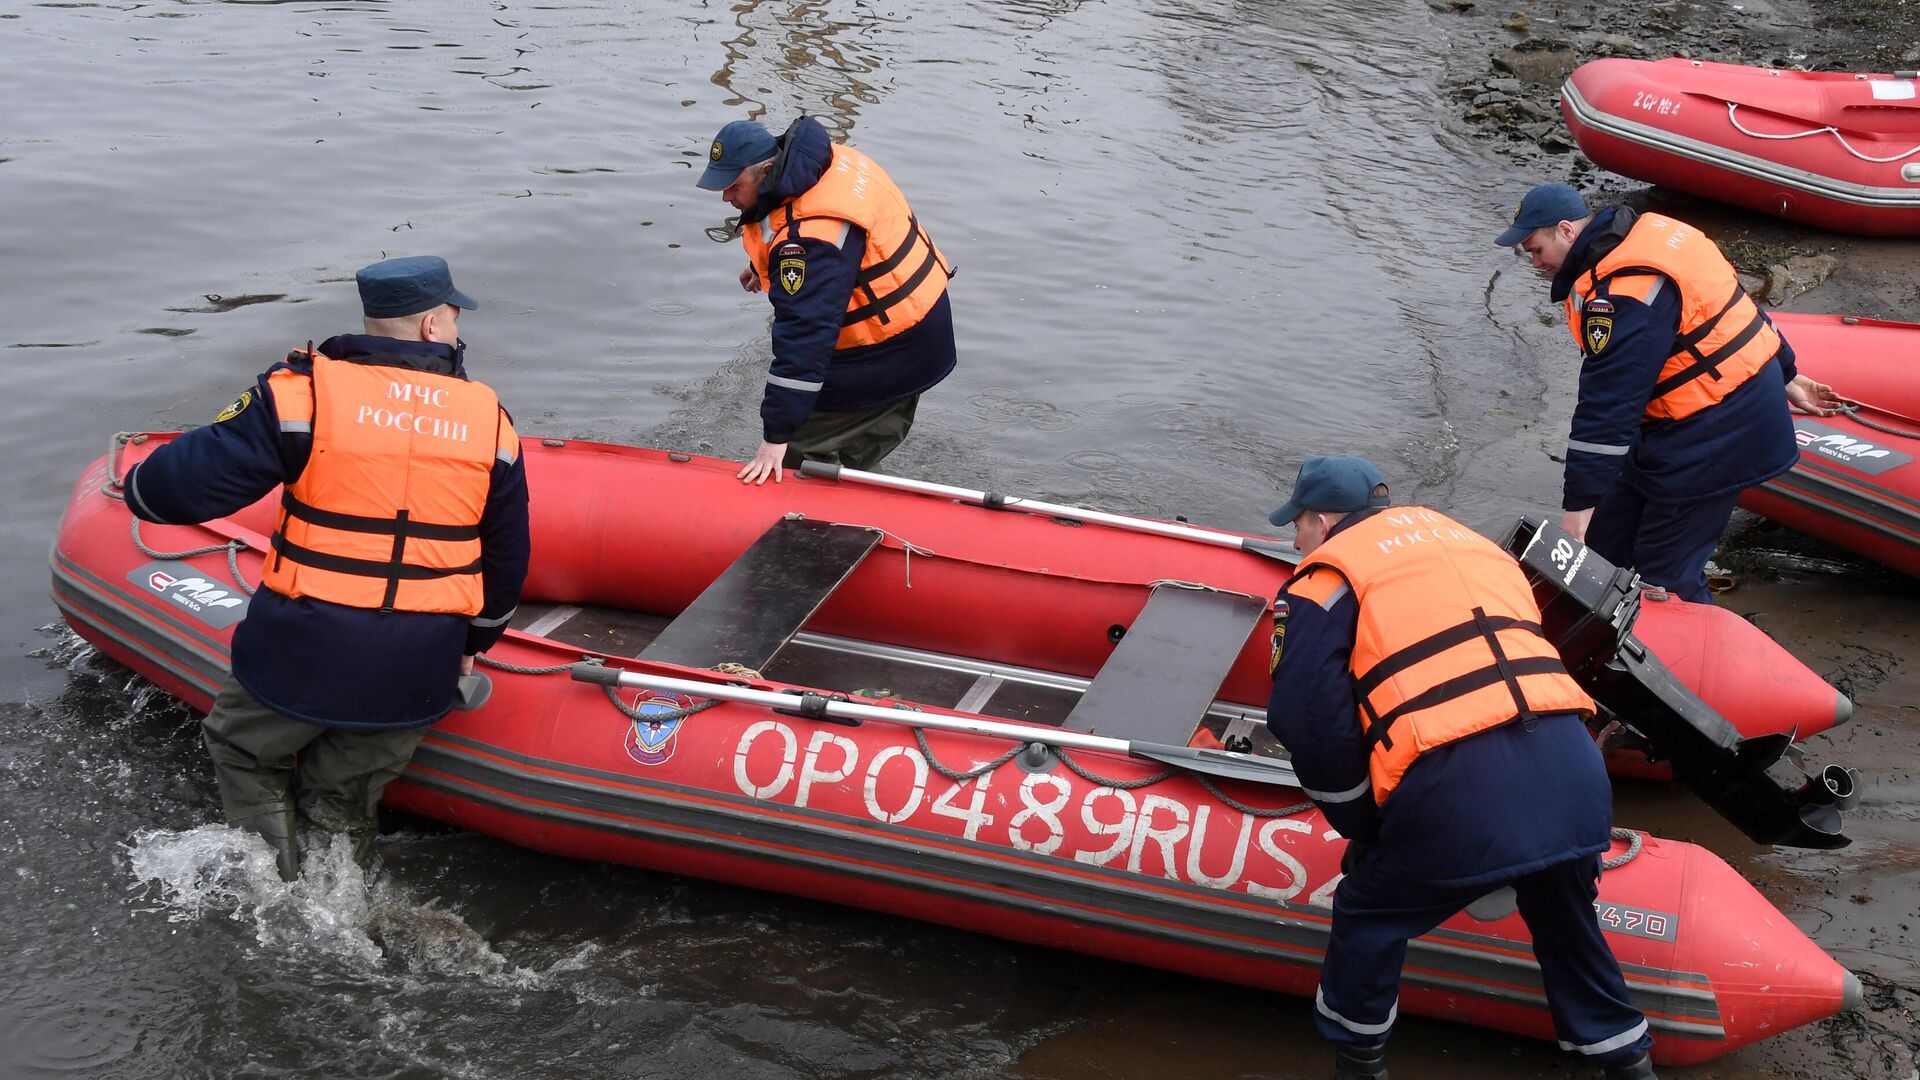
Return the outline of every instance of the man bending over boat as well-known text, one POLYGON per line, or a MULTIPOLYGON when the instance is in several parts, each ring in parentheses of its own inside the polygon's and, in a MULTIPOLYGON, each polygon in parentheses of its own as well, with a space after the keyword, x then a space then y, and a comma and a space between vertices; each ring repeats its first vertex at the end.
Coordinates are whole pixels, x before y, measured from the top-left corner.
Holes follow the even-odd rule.
POLYGON ((1331 456, 1306 460, 1288 501, 1270 516, 1275 525, 1293 524, 1303 561, 1275 601, 1269 729, 1288 749, 1303 789, 1348 842, 1316 1004, 1316 1026, 1336 1047, 1336 1080, 1378 1080, 1387 1076, 1384 1060, 1407 943, 1489 894, 1512 898, 1530 932, 1560 1045, 1603 1065, 1609 1079, 1651 1078, 1650 1036, 1594 915, 1600 859, 1610 843, 1611 791, 1601 756, 1583 720, 1595 708, 1538 629, 1541 616, 1521 567, 1500 547, 1437 512, 1419 507, 1389 507, 1382 474, 1361 457, 1331 456))
POLYGON ((1743 292, 1735 271, 1714 243, 1697 229, 1673 218, 1614 206, 1592 213, 1576 190, 1565 184, 1544 184, 1528 192, 1497 245, 1521 248, 1537 271, 1553 275, 1550 296, 1561 305, 1584 358, 1564 469, 1562 528, 1616 565, 1635 567, 1644 579, 1690 601, 1710 602, 1705 569, 1742 491, 1788 471, 1799 457, 1788 404, 1824 417, 1845 403, 1829 388, 1795 372, 1793 349, 1763 311, 1743 292))
POLYGON ((952 270, 893 182, 865 153, 833 143, 819 122, 803 115, 778 139, 752 120, 730 122, 717 134, 697 187, 717 192, 740 212, 740 238, 750 261, 738 280, 747 292, 765 291, 774 309, 771 364, 761 406, 763 442, 738 477, 758 485, 809 459, 869 470, 897 446, 911 428, 920 394, 943 380, 955 366, 956 355, 947 286, 952 270))
POLYGON ((260 833, 275 852, 280 876, 291 882, 300 872, 296 817, 324 831, 345 833, 362 866, 371 858, 379 795, 405 768, 426 727, 448 713, 476 655, 496 643, 516 606, 529 561, 527 489, 517 434, 492 390, 465 375, 457 314, 476 303, 454 287, 444 259, 426 256, 386 260, 358 271, 366 334, 341 335, 290 354, 217 415, 212 425, 184 433, 139 464, 124 481, 128 505, 144 521, 184 525, 229 515, 285 485, 264 577, 232 639, 232 669, 202 725, 228 823, 260 833))

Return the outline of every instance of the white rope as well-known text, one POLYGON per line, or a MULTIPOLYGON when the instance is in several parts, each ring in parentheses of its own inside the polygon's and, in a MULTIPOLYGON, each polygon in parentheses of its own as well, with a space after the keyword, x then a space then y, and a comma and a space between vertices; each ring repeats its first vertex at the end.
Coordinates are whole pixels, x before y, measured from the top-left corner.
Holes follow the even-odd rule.
POLYGON ((1875 157, 1862 153, 1850 144, 1837 128, 1830 125, 1793 133, 1771 134, 1756 132, 1746 128, 1738 121, 1736 114, 1738 103, 1729 101, 1728 106, 1729 119, 1735 129, 1752 138, 1770 140, 1788 140, 1829 133, 1850 153, 1857 158, 1871 163, 1884 164, 1896 162, 1920 153, 1920 144, 1901 154, 1887 157, 1875 157))
MULTIPOLYGON (((911 557, 916 554, 926 557, 939 557, 938 553, 932 550, 918 545, 895 533, 882 527, 870 524, 829 521, 831 525, 873 530, 899 543, 904 553, 905 575, 905 587, 911 590, 911 557)), ((786 520, 805 520, 807 515, 797 512, 790 512, 784 516, 786 520)))

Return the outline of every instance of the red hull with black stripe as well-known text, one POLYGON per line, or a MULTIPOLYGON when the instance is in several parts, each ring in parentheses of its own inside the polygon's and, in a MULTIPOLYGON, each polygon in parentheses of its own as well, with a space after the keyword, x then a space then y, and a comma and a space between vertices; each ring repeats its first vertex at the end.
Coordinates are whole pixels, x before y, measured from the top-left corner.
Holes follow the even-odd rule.
POLYGON ((1741 505, 1774 521, 1843 547, 1920 578, 1920 325, 1828 315, 1773 313, 1772 317, 1793 346, 1799 371, 1834 388, 1843 397, 1860 403, 1855 413, 1826 417, 1794 416, 1801 452, 1795 467, 1788 473, 1742 495, 1741 505))
MULTIPOLYGON (((388 803, 538 850, 659 869, 840 903, 1287 993, 1313 994, 1344 844, 1293 787, 1162 773, 1161 765, 1098 749, 1005 761, 962 783, 944 776, 1002 760, 1008 740, 871 721, 854 728, 729 702, 669 723, 637 722, 609 702, 607 689, 550 673, 495 670, 492 699, 433 727, 388 803)), ((525 445, 536 509, 533 599, 490 659, 525 669, 554 668, 587 655, 632 672, 713 680, 712 671, 627 658, 788 516, 885 530, 752 686, 846 689, 923 676, 912 694, 932 712, 1050 721, 1115 651, 1109 628, 1139 624, 1155 585, 1172 578, 1265 599, 1284 581, 1286 566, 1245 552, 814 480, 742 488, 730 463, 614 446, 525 445)), ((1667 1063, 1696 1062, 1838 1011, 1859 995, 1859 984, 1719 858, 1693 845, 1648 838, 1636 856, 1604 876, 1597 910, 1667 1063)), ((201 709, 224 675, 236 586, 222 551, 162 566, 136 548, 103 460, 77 485, 54 552, 54 593, 71 626, 107 653, 201 709)), ((1411 946, 1401 1009, 1550 1040, 1551 1024, 1523 923, 1496 895, 1411 946)), ((143 542, 165 552, 238 539, 240 574, 255 581, 272 501, 204 528, 142 527, 143 542)), ((1257 725, 1268 651, 1263 622, 1234 662, 1205 724, 1218 736, 1257 725)))

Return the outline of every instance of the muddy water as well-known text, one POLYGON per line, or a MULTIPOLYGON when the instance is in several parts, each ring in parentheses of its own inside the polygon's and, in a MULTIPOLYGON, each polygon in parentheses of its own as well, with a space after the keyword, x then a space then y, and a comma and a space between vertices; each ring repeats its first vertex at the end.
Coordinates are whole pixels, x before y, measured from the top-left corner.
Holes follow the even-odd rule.
MULTIPOLYGON (((961 269, 954 291, 963 366, 923 403, 919 429, 889 467, 931 478, 1241 528, 1256 527, 1302 456, 1331 449, 1369 453, 1407 495, 1491 528, 1553 503, 1570 368, 1563 332, 1545 323, 1539 284, 1486 242, 1527 182, 1445 125, 1436 75, 1449 31, 1425 6, 1396 3, 1005 0, 887 8, 864 3, 663 5, 657 12, 590 3, 18 3, 0 6, 0 446, 8 538, 0 582, 8 648, 0 653, 0 946, 17 974, 0 985, 0 1074, 31 1076, 712 1076, 718 1067, 741 1077, 1315 1075, 1324 1061, 1302 1003, 699 882, 555 860, 417 826, 387 839, 388 878, 367 884, 343 866, 288 890, 264 871, 258 850, 208 823, 217 805, 189 714, 50 626, 45 553, 69 484, 114 430, 200 424, 287 347, 353 326, 352 269, 388 254, 442 252, 484 308, 463 322, 473 361, 531 433, 636 441, 737 457, 751 450, 765 353, 766 304, 731 285, 741 256, 703 238, 724 208, 690 184, 714 129, 744 114, 778 126, 807 111, 882 160, 961 269)), ((1747 851, 1684 799, 1657 792, 1623 794, 1624 817, 1725 850, 1844 962, 1911 983, 1913 906, 1911 590, 1883 579, 1833 609, 1818 606, 1858 565, 1767 554, 1790 575, 1763 591, 1798 644, 1863 687, 1861 716, 1834 743, 1876 764, 1860 844, 1840 860, 1747 851)), ((1416 1076, 1567 1075, 1568 1063, 1541 1045, 1410 1021, 1395 1048, 1416 1076)), ((1794 1033, 1715 1068, 1742 1077, 1871 1058, 1886 1032, 1864 1027, 1794 1033)))

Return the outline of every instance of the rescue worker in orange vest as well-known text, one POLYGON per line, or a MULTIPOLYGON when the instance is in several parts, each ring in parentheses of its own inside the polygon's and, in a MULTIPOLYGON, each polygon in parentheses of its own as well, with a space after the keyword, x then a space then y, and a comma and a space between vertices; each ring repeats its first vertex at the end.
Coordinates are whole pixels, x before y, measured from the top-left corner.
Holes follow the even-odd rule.
POLYGON ((1746 295, 1725 256, 1696 228, 1665 216, 1615 206, 1591 213, 1579 193, 1566 184, 1544 184, 1529 190, 1497 244, 1521 249, 1537 271, 1552 276, 1550 296, 1560 304, 1584 358, 1564 469, 1562 528, 1616 565, 1634 567, 1644 579, 1688 600, 1710 602, 1705 570, 1742 491, 1790 470, 1799 455, 1787 404, 1827 416, 1844 403, 1831 389, 1795 372, 1793 350, 1762 310, 1746 295))
POLYGON ((818 121, 802 115, 777 139, 752 120, 727 123, 716 136, 697 186, 717 192, 740 212, 740 237, 750 263, 738 279, 747 292, 766 292, 773 306, 772 359, 761 406, 763 442, 738 476, 757 485, 811 459, 869 470, 897 446, 911 429, 920 394, 946 378, 957 358, 947 288, 952 269, 893 181, 870 157, 848 146, 834 144, 818 121))
POLYGON ((1387 486, 1377 468, 1357 456, 1325 456, 1305 461, 1289 500, 1270 516, 1275 525, 1293 524, 1303 562, 1275 601, 1268 728, 1288 750, 1303 789, 1348 843, 1315 1007, 1317 1028, 1336 1045, 1337 1080, 1384 1079, 1385 1044, 1397 1014, 1398 986, 1409 942, 1472 905, 1476 912, 1518 910, 1532 933, 1545 999, 1562 1046, 1602 1065, 1609 1079, 1652 1077, 1648 1023, 1633 1003, 1594 913, 1601 856, 1610 845, 1611 791, 1599 751, 1583 720, 1594 709, 1539 629, 1539 612, 1523 572, 1505 550, 1429 508, 1387 506, 1387 486))
POLYGON ((456 691, 479 692, 473 658, 497 642, 517 604, 529 561, 528 494, 517 434, 491 388, 467 378, 456 321, 475 302, 454 287, 444 259, 426 256, 385 260, 357 273, 366 331, 297 350, 219 413, 212 424, 180 435, 132 469, 123 484, 129 508, 146 522, 189 524, 229 515, 284 486, 262 580, 232 636, 231 669, 202 725, 228 822, 263 835, 287 881, 300 873, 298 822, 347 837, 357 862, 370 860, 380 793, 404 769, 426 728, 456 705, 456 691))

